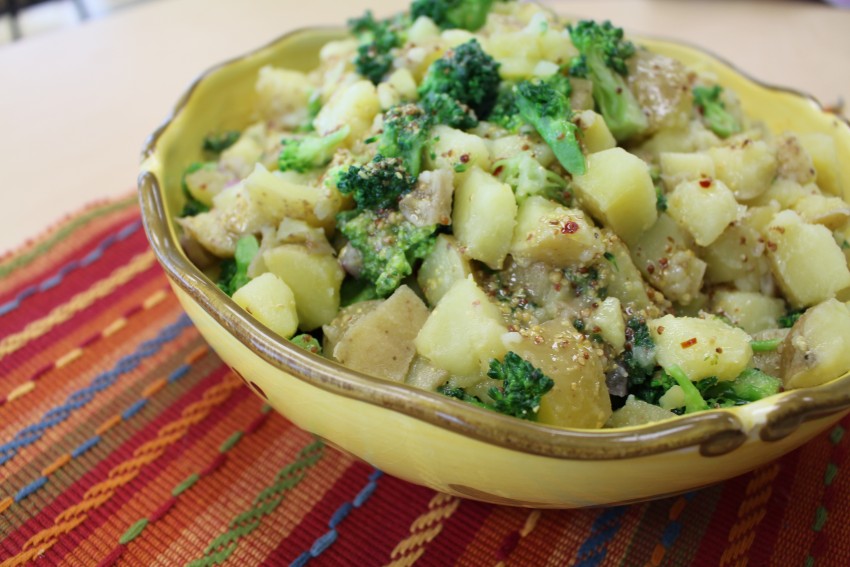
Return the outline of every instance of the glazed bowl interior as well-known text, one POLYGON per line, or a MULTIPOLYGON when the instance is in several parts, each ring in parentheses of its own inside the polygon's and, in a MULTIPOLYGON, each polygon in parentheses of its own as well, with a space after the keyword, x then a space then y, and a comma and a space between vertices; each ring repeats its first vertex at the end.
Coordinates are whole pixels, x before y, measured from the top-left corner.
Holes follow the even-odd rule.
MULTIPOLYGON (((152 247, 189 314, 212 344, 227 340, 234 345, 223 358, 252 385, 278 409, 297 424, 399 476, 443 490, 490 501, 561 507, 639 500, 688 489, 739 474, 795 448, 844 415, 850 407, 850 373, 817 388, 785 392, 747 406, 703 412, 644 426, 610 430, 562 429, 507 417, 436 394, 366 376, 294 347, 251 318, 186 258, 179 243, 180 235, 174 219, 182 207, 181 175, 187 165, 201 159, 202 139, 211 132, 243 128, 253 120, 255 75, 262 66, 272 64, 307 71, 317 65, 320 46, 344 33, 336 29, 313 29, 294 32, 255 52, 213 68, 196 81, 178 103, 171 117, 148 139, 139 182, 143 219, 152 247), (492 452, 493 459, 534 460, 551 478, 561 474, 561 462, 583 462, 590 468, 601 462, 646 463, 650 472, 653 458, 712 459, 722 470, 712 476, 700 477, 691 485, 652 488, 651 483, 633 491, 612 491, 610 496, 584 501, 556 491, 515 494, 513 486, 494 478, 477 486, 455 484, 382 459, 387 451, 374 449, 365 441, 352 442, 338 425, 324 423, 287 401, 295 390, 319 398, 325 411, 333 411, 334 404, 356 402, 358 411, 452 440, 462 448, 468 440, 476 457, 492 452), (278 373, 281 378, 257 380, 247 374, 260 366, 264 373, 278 373), (248 370, 240 368, 245 357, 259 362, 248 370), (286 395, 266 391, 290 388, 286 395)), ((850 187, 850 126, 804 95, 758 84, 722 61, 690 46, 658 40, 636 39, 638 43, 717 76, 718 82, 737 92, 746 113, 775 131, 819 132, 831 135, 842 158, 840 175, 845 187, 850 187)), ((565 469, 584 475, 593 468, 565 469)), ((391 433, 374 437, 392 443, 391 433)))

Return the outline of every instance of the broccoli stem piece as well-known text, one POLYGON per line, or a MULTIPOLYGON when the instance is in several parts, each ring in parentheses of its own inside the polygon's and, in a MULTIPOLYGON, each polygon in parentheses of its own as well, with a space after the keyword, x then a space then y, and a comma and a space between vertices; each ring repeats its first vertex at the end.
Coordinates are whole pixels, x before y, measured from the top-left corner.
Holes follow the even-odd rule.
POLYGON ((687 376, 681 368, 677 365, 672 365, 670 368, 666 369, 668 373, 684 391, 685 403, 685 413, 691 413, 709 409, 709 406, 703 398, 699 390, 687 376))
POLYGON ((501 362, 496 359, 492 359, 487 373, 488 377, 503 381, 503 386, 490 388, 488 392, 493 401, 493 409, 502 413, 523 419, 535 421, 543 395, 550 391, 554 385, 554 381, 537 368, 514 352, 509 351, 501 362))
POLYGON ((301 173, 327 165, 332 158, 335 151, 348 136, 351 128, 345 125, 339 129, 324 136, 308 135, 301 138, 286 138, 282 140, 283 147, 279 155, 278 164, 281 171, 291 170, 301 173))
POLYGON ((698 86, 693 88, 694 105, 702 117, 707 126, 717 135, 724 138, 741 131, 741 126, 737 119, 725 109, 725 105, 721 99, 722 89, 718 84, 713 87, 698 86))
POLYGON ((201 213, 209 211, 209 207, 194 197, 191 193, 186 182, 186 177, 204 167, 204 163, 198 162, 190 165, 184 172, 181 178, 181 189, 185 199, 184 205, 179 216, 184 217, 194 216, 201 213))
POLYGON ((743 371, 731 384, 732 390, 737 397, 748 402, 756 401, 779 392, 782 386, 781 380, 754 368, 750 368, 743 371))
POLYGON ((552 149, 559 162, 569 172, 574 175, 583 175, 586 171, 586 161, 578 139, 578 127, 570 121, 572 114, 568 100, 564 94, 545 81, 521 81, 516 87, 516 104, 521 117, 535 128, 540 135, 552 149))
POLYGON ((472 109, 478 118, 485 119, 495 103, 500 83, 499 64, 489 55, 485 53, 475 38, 448 51, 444 55, 431 64, 419 88, 420 97, 424 98, 430 93, 443 93, 472 109))
POLYGON ((211 134, 205 137, 203 141, 203 150, 216 154, 219 154, 234 144, 240 138, 240 131, 232 130, 215 134, 211 134))
POLYGON ((781 343, 782 343, 783 339, 779 338, 774 339, 758 340, 751 341, 750 344, 753 352, 771 352, 776 350, 781 343))
POLYGON ((601 24, 591 20, 582 20, 577 25, 568 27, 571 39, 581 55, 572 62, 570 74, 591 79, 593 97, 611 132, 618 141, 625 140, 645 131, 649 125, 647 119, 624 78, 628 72, 626 60, 634 54, 635 48, 632 43, 623 39, 623 30, 614 26, 608 21, 601 24))
POLYGON ((250 279, 247 274, 248 268, 256 255, 259 251, 259 244, 256 238, 252 235, 247 235, 242 237, 237 241, 234 258, 226 260, 222 263, 222 270, 217 284, 220 289, 231 296, 236 291, 247 283, 250 279))
POLYGON ((460 28, 471 31, 475 31, 482 27, 486 21, 487 16, 494 0, 414 0, 411 6, 411 15, 414 20, 422 15, 428 17, 436 24, 443 29, 460 28))
POLYGON ((495 176, 513 188, 517 202, 521 205, 529 196, 540 195, 570 207, 571 195, 567 189, 567 183, 565 179, 556 173, 543 167, 529 152, 521 152, 514 156, 493 163, 493 171, 495 176))
POLYGON ((294 336, 290 341, 292 344, 315 354, 322 354, 322 346, 316 338, 309 334, 305 333, 294 336))

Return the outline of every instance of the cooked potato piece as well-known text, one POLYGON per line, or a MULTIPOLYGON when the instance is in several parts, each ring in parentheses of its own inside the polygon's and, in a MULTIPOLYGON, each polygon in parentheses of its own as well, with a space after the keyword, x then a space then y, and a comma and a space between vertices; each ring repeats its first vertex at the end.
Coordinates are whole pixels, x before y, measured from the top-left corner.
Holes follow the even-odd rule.
POLYGON ((314 90, 307 76, 302 72, 288 69, 265 66, 259 72, 255 88, 257 95, 257 104, 261 114, 266 121, 274 127, 286 130, 293 130, 306 124, 309 116, 308 108, 310 96, 314 90))
POLYGON ((838 153, 833 138, 826 134, 816 133, 798 134, 798 139, 811 158, 816 174, 816 180, 818 187, 825 192, 839 196, 843 196, 843 181, 840 176, 840 171, 838 159, 838 153))
POLYGON ((327 354, 333 353, 336 345, 348 329, 354 325, 359 319, 374 310, 385 300, 369 300, 355 303, 351 305, 341 308, 336 317, 328 324, 322 327, 323 337, 323 351, 327 354))
POLYGON ((682 181, 667 197, 669 215, 683 228, 689 232, 699 246, 708 246, 717 239, 727 226, 738 218, 740 208, 733 194, 721 180, 705 178, 697 181, 682 181))
POLYGON ((322 108, 314 120, 313 124, 318 134, 324 135, 335 131, 347 124, 350 128, 350 133, 346 139, 349 144, 353 141, 361 139, 369 130, 375 117, 380 110, 380 103, 375 86, 369 80, 360 80, 342 89, 336 91, 322 108))
POLYGON ((819 224, 833 230, 845 224, 850 217, 850 205, 840 198, 833 196, 826 196, 818 194, 807 194, 795 202, 792 208, 806 222, 814 224, 819 224))
POLYGON ((538 368, 555 382, 554 388, 542 397, 538 417, 539 422, 563 427, 600 428, 611 415, 610 400, 600 359, 593 344, 564 319, 556 319, 530 329, 517 343, 511 343, 512 350, 538 368))
POLYGON ((458 376, 477 376, 488 369, 490 359, 503 357, 507 350, 503 344, 502 337, 507 331, 499 309, 475 283, 472 277, 455 282, 431 313, 415 340, 417 352, 438 367, 458 376))
POLYGON ((767 143, 761 140, 755 140, 741 135, 731 145, 709 149, 709 153, 714 161, 716 176, 728 186, 739 200, 745 200, 757 197, 769 187, 776 175, 777 163, 775 152, 767 143))
POLYGON ((407 377, 405 379, 405 383, 425 390, 434 391, 441 385, 445 383, 449 375, 446 370, 436 367, 426 359, 416 354, 411 363, 407 377))
POLYGON ((428 309, 415 293, 406 286, 402 285, 387 299, 379 303, 375 308, 361 316, 349 326, 336 344, 331 354, 337 360, 348 367, 361 372, 396 382, 403 382, 417 349, 413 342, 429 315, 428 309))
POLYGON ((580 202, 598 220, 628 242, 634 239, 653 224, 657 217, 655 189, 646 162, 618 147, 587 155, 587 172, 583 175, 574 177, 573 184, 580 202))
POLYGON ((232 172, 219 168, 216 163, 204 163, 202 166, 185 175, 184 181, 188 190, 192 197, 209 207, 213 202, 213 198, 223 190, 236 179, 232 172))
POLYGON ((598 332, 604 341, 613 347, 615 353, 619 353, 623 351, 625 340, 625 323, 620 302, 616 297, 607 297, 595 310, 588 320, 590 332, 598 332))
POLYGON ((520 264, 527 265, 534 262, 544 262, 552 266, 588 266, 604 253, 600 231, 587 219, 582 211, 561 206, 542 197, 533 196, 526 199, 519 208, 516 225, 510 250, 512 256, 520 264))
POLYGON ((581 130, 582 137, 580 138, 587 153, 593 153, 612 148, 617 145, 614 137, 611 133, 602 116, 591 110, 586 110, 577 114, 574 119, 575 123, 581 130))
POLYGON ((513 135, 503 136, 493 140, 485 140, 489 147, 489 151, 491 159, 494 164, 500 160, 514 157, 524 152, 530 153, 542 166, 547 167, 555 160, 554 154, 549 146, 538 138, 533 139, 527 135, 513 135))
POLYGON ((809 309, 795 324, 785 339, 781 362, 782 372, 781 376, 786 389, 817 386, 845 374, 850 368, 850 312, 844 304, 834 299, 829 299, 809 309))
POLYGON ((799 200, 811 192, 795 181, 781 178, 777 178, 764 193, 755 198, 747 201, 749 206, 765 206, 770 204, 775 201, 781 209, 790 208, 799 200))
POLYGON ((777 140, 777 151, 778 169, 777 173, 780 178, 791 180, 803 185, 814 181, 816 174, 812 158, 803 146, 798 136, 786 132, 777 140))
POLYGON ((708 247, 700 250, 700 256, 707 263, 706 278, 710 283, 732 283, 741 291, 757 291, 771 294, 773 287, 770 264, 766 256, 766 248, 762 232, 778 209, 775 203, 769 206, 748 208, 743 217, 729 227, 708 247))
POLYGON ((632 58, 628 59, 629 70, 628 83, 648 120, 648 133, 684 126, 688 123, 692 109, 691 79, 687 68, 680 62, 669 57, 642 49, 638 49, 632 58))
POLYGON ((286 284, 278 277, 271 273, 264 273, 241 287, 233 294, 232 299, 260 322, 274 332, 287 339, 294 335, 298 327, 298 319, 294 294, 286 284))
POLYGON ((332 230, 334 221, 333 217, 326 219, 319 219, 315 212, 316 207, 323 199, 325 192, 319 188, 290 182, 283 176, 268 171, 261 164, 257 164, 253 172, 244 181, 245 191, 256 205, 277 224, 285 217, 303 220, 310 224, 332 230))
POLYGON ((606 428, 613 428, 635 426, 646 424, 676 417, 678 416, 670 411, 636 398, 631 394, 627 399, 624 406, 614 412, 605 425, 606 428))
POLYGON ((454 190, 453 179, 453 171, 446 169, 430 171, 424 171, 419 174, 414 189, 402 197, 399 203, 399 209, 408 221, 419 227, 423 227, 438 224, 447 225, 451 223, 452 199, 454 190))
POLYGON ((266 135, 265 124, 261 123, 250 126, 243 131, 236 143, 223 151, 220 157, 220 165, 226 170, 230 171, 238 178, 242 178, 249 174, 254 168, 254 164, 262 157, 266 135))
POLYGON ((481 137, 442 125, 437 125, 431 129, 429 136, 430 145, 425 151, 425 168, 433 170, 438 169, 456 170, 455 179, 455 188, 460 187, 475 166, 485 171, 489 171, 491 164, 490 153, 486 143, 481 137))
POLYGON ((712 298, 712 312, 724 315, 734 325, 740 327, 750 334, 778 327, 778 319, 786 312, 785 302, 779 298, 769 297, 756 292, 725 290, 718 290, 712 298))
POLYGON ((776 214, 766 229, 764 235, 767 240, 767 248, 774 275, 792 306, 799 307, 810 306, 824 301, 850 285, 850 272, 843 254, 829 230, 822 226, 805 223, 796 212, 786 210, 776 214))
POLYGON ((460 250, 457 242, 453 235, 441 234, 437 236, 435 244, 430 253, 424 260, 417 274, 417 281, 431 307, 435 306, 456 281, 466 279, 471 272, 469 261, 460 250))
POLYGON ((513 192, 509 185, 502 183, 496 178, 475 166, 456 190, 452 218, 452 226, 456 239, 468 257, 482 262, 494 269, 500 269, 510 247, 516 221, 517 207, 513 192))
POLYGON ((303 331, 310 331, 328 323, 334 319, 339 308, 340 297, 339 293, 341 284, 345 274, 334 256, 330 254, 313 254, 306 246, 295 244, 283 244, 265 252, 263 259, 268 270, 276 275, 288 285, 295 297, 300 327, 303 331))
POLYGON ((626 246, 621 239, 609 231, 603 230, 606 251, 610 256, 610 262, 614 265, 609 275, 607 289, 609 295, 618 299, 626 307, 636 309, 649 309, 654 306, 647 293, 647 289, 640 272, 635 265, 626 246))
POLYGON ((677 317, 667 315, 661 318, 647 321, 651 336, 656 346, 656 360, 662 367, 669 370, 673 366, 679 366, 692 382, 715 375, 720 380, 733 380, 746 368, 752 357, 749 335, 745 331, 728 325, 719 319, 702 319, 691 317, 677 317))
POLYGON ((711 179, 715 177, 714 162, 708 153, 700 152, 691 153, 669 152, 662 152, 659 157, 659 161, 661 172, 661 178, 667 191, 672 191, 681 181, 697 181, 701 179, 711 179))

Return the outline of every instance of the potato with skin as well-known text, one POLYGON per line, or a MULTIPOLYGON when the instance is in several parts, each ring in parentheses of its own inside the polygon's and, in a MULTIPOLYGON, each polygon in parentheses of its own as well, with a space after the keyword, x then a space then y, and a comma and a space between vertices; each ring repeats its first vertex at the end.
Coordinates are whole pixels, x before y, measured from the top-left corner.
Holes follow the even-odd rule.
POLYGON ((344 333, 336 344, 331 355, 341 363, 348 367, 361 372, 396 382, 403 382, 416 353, 416 349, 413 342, 429 315, 427 307, 409 287, 402 285, 387 299, 379 303, 375 308, 359 317, 344 333))
POLYGON ((786 389, 816 386, 830 381, 846 373, 850 368, 850 312, 844 304, 834 299, 830 299, 811 308, 798 319, 785 339, 781 362, 781 377, 786 389))
POLYGON ((605 425, 606 428, 614 428, 634 426, 655 422, 677 417, 677 415, 670 411, 636 398, 632 395, 629 395, 624 406, 614 412, 605 425))
POLYGON ((578 331, 565 319, 558 318, 534 327, 524 332, 521 340, 510 345, 510 349, 539 369, 555 382, 554 388, 542 397, 536 420, 542 423, 564 427, 599 428, 608 420, 612 412, 601 360, 593 343, 578 331))
POLYGON ((674 366, 679 366, 692 382, 712 376, 716 377, 720 380, 733 380, 746 368, 752 357, 752 349, 750 345, 750 337, 745 331, 731 326, 718 319, 701 319, 693 317, 675 317, 671 314, 647 322, 655 347, 657 363, 667 370, 674 366))

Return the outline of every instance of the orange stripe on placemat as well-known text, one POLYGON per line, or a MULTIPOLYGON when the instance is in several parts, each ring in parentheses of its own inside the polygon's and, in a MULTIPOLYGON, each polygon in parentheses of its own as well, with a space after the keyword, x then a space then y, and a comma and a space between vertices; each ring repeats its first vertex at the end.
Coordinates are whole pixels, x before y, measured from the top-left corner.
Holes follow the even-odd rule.
POLYGON ((3 562, 2 566, 22 565, 50 549, 58 540, 61 535, 68 533, 85 520, 90 512, 98 508, 110 499, 117 489, 133 480, 144 466, 156 460, 166 449, 184 436, 191 426, 203 420, 213 408, 223 403, 230 397, 231 393, 241 385, 241 381, 231 373, 227 373, 222 381, 205 391, 201 400, 192 404, 184 409, 180 418, 170 423, 159 430, 156 438, 146 443, 134 451, 133 458, 118 465, 109 471, 108 478, 89 489, 79 503, 70 507, 56 517, 52 526, 37 533, 25 543, 21 552, 3 562))
POLYGON ((76 313, 86 308, 99 299, 108 295, 114 290, 140 273, 150 268, 156 262, 152 251, 146 251, 136 256, 127 264, 117 269, 108 277, 97 282, 87 290, 78 294, 65 303, 55 308, 46 316, 30 323, 22 331, 5 337, 0 343, 0 360, 9 354, 15 352, 30 341, 43 335, 48 332, 55 326, 68 320, 76 313))
POLYGON ((753 472, 745 492, 746 497, 738 507, 738 519, 731 529, 728 536, 728 544, 721 557, 720 565, 739 564, 741 558, 745 556, 752 544, 755 537, 755 529, 762 520, 765 514, 765 506, 772 493, 772 485, 780 470, 779 462, 774 462, 753 472))
POLYGON ((444 522, 454 514, 461 502, 458 498, 437 492, 428 504, 428 510, 415 519, 409 529, 410 535, 396 545, 391 554, 391 561, 388 565, 394 567, 404 567, 412 565, 425 553, 428 544, 436 538, 444 527, 444 522))

